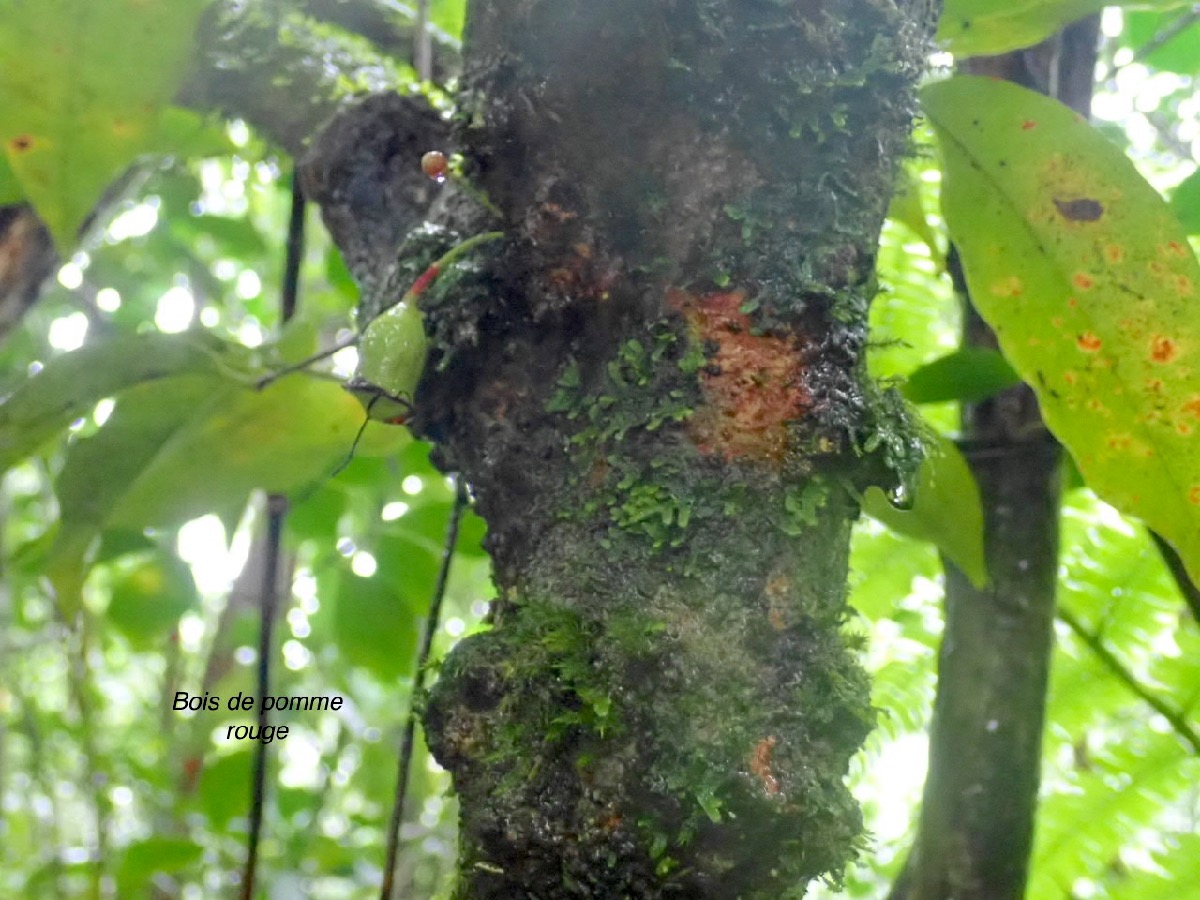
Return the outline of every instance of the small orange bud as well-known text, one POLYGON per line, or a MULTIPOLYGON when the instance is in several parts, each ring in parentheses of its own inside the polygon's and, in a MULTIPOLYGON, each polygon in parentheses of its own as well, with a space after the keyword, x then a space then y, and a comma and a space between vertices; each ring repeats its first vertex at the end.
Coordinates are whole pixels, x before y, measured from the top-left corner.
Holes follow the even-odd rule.
POLYGON ((446 155, 439 151, 430 151, 423 155, 421 161, 421 168, 425 175, 440 182, 445 179, 448 169, 449 164, 446 155))

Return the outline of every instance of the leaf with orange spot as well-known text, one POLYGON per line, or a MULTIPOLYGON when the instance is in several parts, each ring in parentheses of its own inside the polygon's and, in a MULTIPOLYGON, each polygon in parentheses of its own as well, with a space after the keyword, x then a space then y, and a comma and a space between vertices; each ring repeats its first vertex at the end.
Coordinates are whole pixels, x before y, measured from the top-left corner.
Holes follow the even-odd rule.
POLYGON ((39 0, 35 2, 0 1, 0 152, 25 197, 32 202, 62 251, 72 247, 78 229, 107 188, 137 157, 161 145, 160 113, 178 89, 189 65, 196 22, 207 0, 39 0))
POLYGON ((1011 83, 961 76, 925 88, 924 107, 939 136, 944 163, 943 203, 945 218, 960 252, 973 301, 997 334, 1005 357, 1037 393, 1046 423, 1074 457, 1089 486, 1118 509, 1141 518, 1176 546, 1194 578, 1200 577, 1200 463, 1200 316, 1195 315, 1200 269, 1176 218, 1123 154, 1066 107, 1011 83), (1019 279, 1020 291, 994 291, 991 286, 1012 283, 1019 279), (1036 129, 1021 127, 1028 120, 1039 121, 1036 129))

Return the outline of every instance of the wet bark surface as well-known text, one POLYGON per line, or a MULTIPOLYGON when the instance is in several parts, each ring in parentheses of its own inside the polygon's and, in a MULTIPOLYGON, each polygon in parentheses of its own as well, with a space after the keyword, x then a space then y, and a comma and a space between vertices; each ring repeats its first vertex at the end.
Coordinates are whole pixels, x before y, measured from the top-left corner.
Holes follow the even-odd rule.
MULTIPOLYGON (((926 37, 921 13, 872 0, 803 3, 723 0, 505 0, 472 6, 455 134, 465 185, 448 183, 425 224, 409 232, 383 281, 404 290, 456 245, 482 232, 501 232, 438 272, 420 300, 433 350, 416 397, 415 429, 437 444, 434 460, 466 477, 487 524, 498 589, 489 631, 461 642, 444 663, 424 714, 430 748, 453 775, 462 810, 459 897, 798 897, 810 879, 839 872, 861 843, 861 817, 843 782, 848 764, 873 722, 867 682, 843 629, 848 541, 857 492, 870 483, 894 484, 917 464, 920 453, 897 398, 869 384, 861 363, 875 251, 897 161, 906 147, 926 37)), ((333 230, 340 243, 356 217, 344 209, 333 230)), ((307 161, 321 173, 341 170, 318 151, 307 161)))

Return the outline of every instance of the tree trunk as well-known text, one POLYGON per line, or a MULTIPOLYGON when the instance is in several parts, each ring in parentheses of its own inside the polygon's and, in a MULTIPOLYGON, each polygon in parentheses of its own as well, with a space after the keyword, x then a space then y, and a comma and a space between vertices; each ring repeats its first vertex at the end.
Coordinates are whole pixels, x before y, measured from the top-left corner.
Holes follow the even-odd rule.
MULTIPOLYGON (((1052 648, 1057 573, 1060 447, 1045 429, 1032 390, 1021 384, 964 411, 963 449, 978 483, 984 512, 986 558, 992 583, 978 591, 952 564, 946 563, 945 629, 939 653, 938 689, 930 738, 929 768, 917 842, 905 872, 891 893, 891 900, 1019 900, 1024 894, 1032 848, 1039 782, 1044 708, 1052 648)), ((1034 49, 967 62, 968 71, 1005 78, 1056 97, 1086 115, 1090 106, 1098 33, 1098 16, 1069 27, 1034 49)), ((996 337, 970 305, 961 271, 952 259, 956 286, 968 309, 964 344, 996 349, 996 337)))
POLYGON ((867 384, 861 361, 875 250, 897 159, 905 148, 927 35, 918 13, 874 0, 793 3, 723 0, 505 0, 471 7, 460 121, 466 172, 500 215, 447 203, 447 232, 422 231, 401 249, 399 276, 412 277, 464 236, 499 227, 505 235, 438 277, 423 302, 434 350, 417 399, 417 426, 438 443, 439 464, 466 474, 487 523, 499 594, 490 631, 463 641, 444 663, 425 715, 431 749, 452 774, 462 805, 459 897, 798 897, 811 878, 840 871, 860 843, 861 815, 842 781, 873 720, 867 681, 843 632, 848 541, 856 487, 896 481, 920 455, 895 399, 867 384))

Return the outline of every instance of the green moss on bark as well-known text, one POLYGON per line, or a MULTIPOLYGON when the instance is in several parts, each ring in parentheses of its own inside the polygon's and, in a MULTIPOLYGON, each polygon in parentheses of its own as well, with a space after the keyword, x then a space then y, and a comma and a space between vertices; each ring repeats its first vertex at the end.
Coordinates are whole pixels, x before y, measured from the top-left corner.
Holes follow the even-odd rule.
POLYGON ((844 628, 848 543, 856 490, 912 467, 919 451, 893 399, 866 383, 861 360, 876 240, 890 191, 894 161, 905 144, 921 47, 917 27, 886 0, 662 0, 506 0, 475 6, 469 26, 460 131, 467 172, 499 207, 507 237, 428 300, 434 364, 418 392, 419 426, 439 440, 438 459, 472 481, 501 587, 490 631, 465 641, 448 657, 425 717, 431 749, 452 773, 462 802, 461 897, 798 897, 813 878, 835 878, 860 845, 861 817, 844 784, 848 763, 873 723, 868 685, 844 628))

